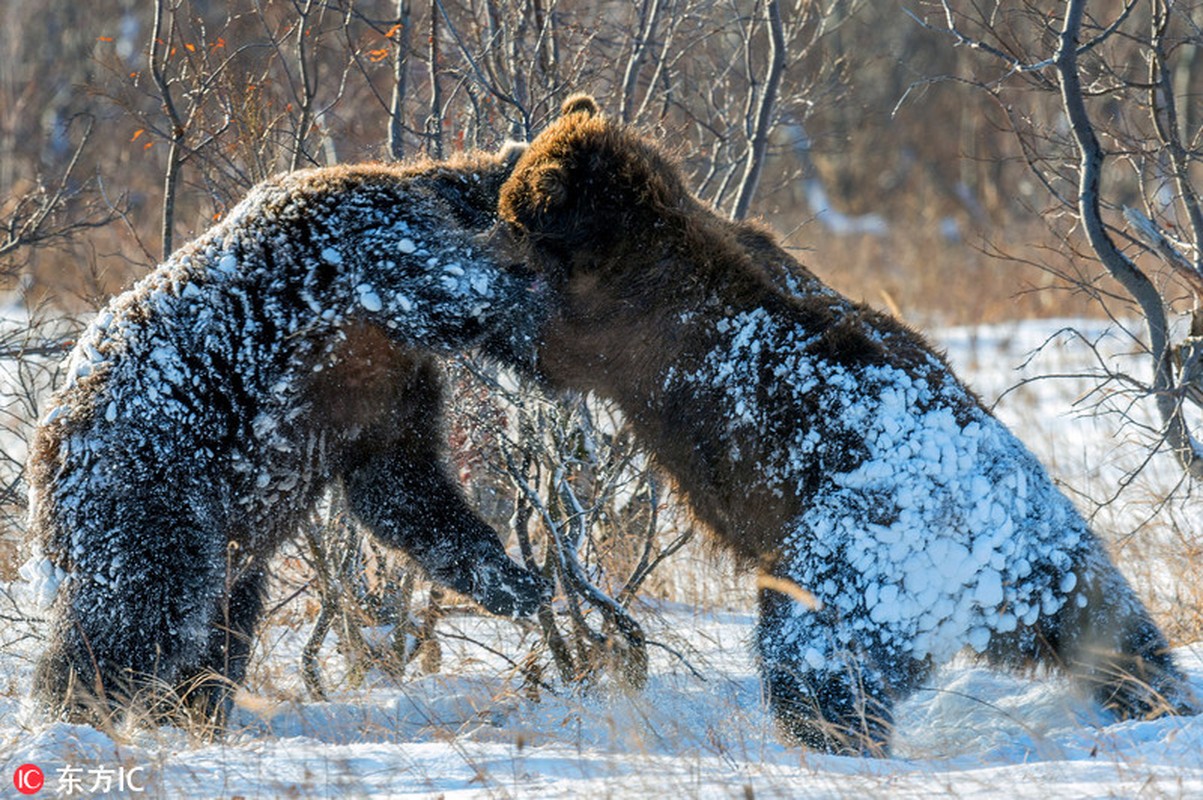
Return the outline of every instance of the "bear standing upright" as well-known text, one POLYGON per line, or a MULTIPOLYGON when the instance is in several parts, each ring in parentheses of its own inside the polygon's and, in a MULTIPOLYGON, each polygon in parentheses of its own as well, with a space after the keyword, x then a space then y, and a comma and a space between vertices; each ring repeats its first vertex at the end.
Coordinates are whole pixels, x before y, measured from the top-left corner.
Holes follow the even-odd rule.
POLYGON ((35 694, 58 715, 102 721, 136 697, 151 703, 189 692, 205 714, 224 710, 230 688, 243 679, 271 556, 333 480, 342 480, 352 511, 378 538, 409 553, 434 579, 472 597, 496 615, 524 615, 534 611, 545 591, 542 581, 509 560, 495 532, 469 510, 444 461, 442 371, 429 351, 465 350, 488 338, 497 354, 517 353, 539 309, 527 283, 499 269, 472 237, 494 223, 498 190, 520 149, 442 164, 349 166, 299 171, 262 182, 221 222, 108 305, 82 335, 69 362, 68 378, 35 436, 29 467, 32 527, 59 585, 53 602, 48 645, 35 670, 35 694))
POLYGON ((722 219, 690 194, 678 169, 644 136, 599 116, 593 99, 579 95, 565 102, 564 115, 533 141, 500 193, 500 234, 548 282, 550 313, 540 333, 535 373, 551 386, 593 391, 617 402, 657 461, 675 477, 697 516, 737 555, 763 569, 756 647, 765 692, 782 730, 791 740, 835 752, 884 752, 895 703, 917 687, 933 668, 967 646, 995 665, 1052 664, 1088 685, 1104 705, 1125 716, 1188 708, 1190 692, 1167 652, 1167 642, 1084 521, 1025 447, 981 405, 923 339, 897 321, 829 290, 758 227, 722 219))

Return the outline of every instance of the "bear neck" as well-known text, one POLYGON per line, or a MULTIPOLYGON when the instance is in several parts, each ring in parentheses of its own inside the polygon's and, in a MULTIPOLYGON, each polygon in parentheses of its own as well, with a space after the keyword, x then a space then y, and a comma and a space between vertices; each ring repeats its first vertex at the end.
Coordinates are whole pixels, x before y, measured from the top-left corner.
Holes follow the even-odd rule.
POLYGON ((751 309, 783 305, 778 292, 757 275, 738 272, 711 280, 704 267, 648 296, 632 297, 628 281, 618 280, 611 285, 592 280, 569 289, 565 311, 553 319, 544 338, 540 368, 553 386, 591 391, 616 403, 656 461, 672 475, 700 519, 743 560, 753 562, 776 547, 768 538, 773 528, 753 523, 767 515, 780 519, 796 514, 792 497, 782 497, 740 467, 722 445, 720 430, 727 424, 720 390, 699 402, 696 386, 685 387, 678 378, 699 368, 709 354, 733 333, 720 331, 718 321, 751 309))

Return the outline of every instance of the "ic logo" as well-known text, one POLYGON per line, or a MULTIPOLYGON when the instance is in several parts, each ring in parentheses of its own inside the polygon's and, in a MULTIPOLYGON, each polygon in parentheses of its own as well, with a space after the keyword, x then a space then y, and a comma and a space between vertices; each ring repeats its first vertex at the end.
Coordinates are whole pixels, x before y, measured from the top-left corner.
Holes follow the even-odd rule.
POLYGON ((44 776, 42 770, 34 764, 24 764, 16 769, 13 779, 15 788, 24 795, 31 795, 36 793, 44 787, 44 776))

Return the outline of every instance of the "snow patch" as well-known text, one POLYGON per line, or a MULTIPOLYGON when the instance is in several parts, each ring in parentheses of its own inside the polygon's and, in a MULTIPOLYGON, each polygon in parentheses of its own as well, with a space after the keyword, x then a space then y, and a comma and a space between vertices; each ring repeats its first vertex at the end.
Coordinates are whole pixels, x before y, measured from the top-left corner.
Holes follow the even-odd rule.
POLYGON ((380 296, 370 284, 362 283, 356 287, 359 304, 366 310, 373 313, 383 310, 383 302, 380 296))
POLYGON ((44 555, 40 551, 36 551, 18 570, 20 577, 30 585, 37 607, 42 610, 50 608, 60 585, 67 578, 67 573, 62 569, 56 566, 44 555))

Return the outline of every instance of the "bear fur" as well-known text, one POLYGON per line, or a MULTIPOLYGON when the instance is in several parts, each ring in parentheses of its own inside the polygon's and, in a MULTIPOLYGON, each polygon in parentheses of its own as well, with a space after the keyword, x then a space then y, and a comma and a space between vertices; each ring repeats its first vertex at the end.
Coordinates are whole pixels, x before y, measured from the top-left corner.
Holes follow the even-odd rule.
POLYGON ((345 166, 298 171, 261 182, 228 216, 107 306, 80 337, 69 362, 68 378, 36 432, 29 465, 32 528, 48 563, 42 571, 61 579, 53 602, 48 645, 35 670, 35 695, 61 717, 102 721, 135 698, 169 707, 188 692, 205 714, 224 714, 231 688, 243 680, 272 554, 298 527, 332 481, 341 481, 353 513, 380 541, 404 550, 432 577, 502 616, 529 615, 545 595, 543 581, 509 560, 496 533, 470 510, 445 461, 442 371, 432 352, 470 349, 486 338, 501 357, 529 348, 525 333, 539 313, 529 284, 499 269, 474 238, 494 223, 497 193, 520 148, 441 164, 345 166))
POLYGON ((834 752, 883 753, 895 703, 919 686, 932 669, 968 646, 994 665, 1053 664, 1087 685, 1103 705, 1126 717, 1188 708, 1188 689, 1167 651, 1167 642, 1075 508, 1025 447, 983 407, 927 342, 896 320, 831 291, 759 227, 722 218, 689 193, 680 171, 648 137, 602 117, 590 98, 574 97, 563 115, 532 142, 501 191, 499 237, 548 283, 550 312, 539 334, 535 372, 550 387, 593 392, 617 402, 657 461, 674 476, 696 515, 738 556, 762 569, 756 649, 765 694, 784 734, 792 741, 834 752))

